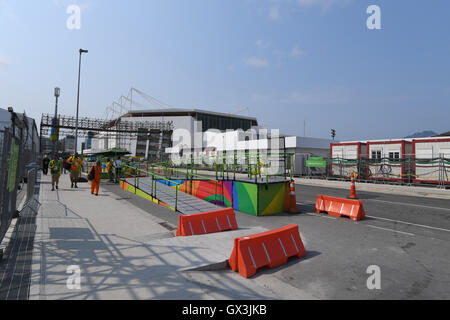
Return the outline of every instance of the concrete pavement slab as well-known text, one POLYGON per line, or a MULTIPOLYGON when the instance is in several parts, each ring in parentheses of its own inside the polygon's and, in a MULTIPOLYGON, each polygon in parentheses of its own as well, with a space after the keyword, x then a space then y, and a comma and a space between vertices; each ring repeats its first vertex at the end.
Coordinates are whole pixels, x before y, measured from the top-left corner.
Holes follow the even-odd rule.
POLYGON ((267 299, 283 297, 283 290, 273 291, 257 281, 247 281, 227 268, 226 261, 231 253, 235 237, 261 232, 267 229, 259 227, 250 227, 232 231, 200 236, 173 238, 173 231, 168 231, 165 221, 139 209, 112 192, 102 188, 98 197, 91 195, 89 185, 80 183, 78 189, 71 189, 67 176, 62 176, 59 191, 51 191, 46 176, 42 181, 36 233, 34 244, 30 294, 30 299, 212 299, 219 297, 225 299, 267 299), (207 272, 209 266, 219 266, 220 271, 216 273, 207 272))

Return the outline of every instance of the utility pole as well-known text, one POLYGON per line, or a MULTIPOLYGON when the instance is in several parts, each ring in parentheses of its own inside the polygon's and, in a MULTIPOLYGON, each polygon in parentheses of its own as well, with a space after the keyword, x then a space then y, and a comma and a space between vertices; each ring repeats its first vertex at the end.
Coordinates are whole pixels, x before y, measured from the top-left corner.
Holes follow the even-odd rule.
POLYGON ((77 153, 77 149, 78 131, 78 126, 79 108, 79 101, 80 83, 81 64, 81 59, 82 53, 88 53, 88 50, 79 49, 79 63, 78 82, 77 103, 76 118, 75 140, 75 153, 77 153))
POLYGON ((58 99, 60 95, 60 89, 59 87, 55 87, 54 91, 54 95, 56 99, 55 107, 54 122, 55 137, 54 144, 54 154, 58 153, 57 152, 57 146, 59 139, 58 135, 59 133, 58 131, 57 133, 58 121, 58 99))

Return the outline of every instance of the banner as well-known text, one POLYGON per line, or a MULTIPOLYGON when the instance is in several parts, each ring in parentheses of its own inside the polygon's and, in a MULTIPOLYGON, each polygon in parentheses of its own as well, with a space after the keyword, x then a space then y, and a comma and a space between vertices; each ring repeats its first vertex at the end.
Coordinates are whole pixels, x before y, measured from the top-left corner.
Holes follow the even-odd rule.
POLYGON ((52 126, 50 138, 51 141, 58 141, 59 139, 59 119, 55 118, 53 118, 52 121, 52 126))
POLYGON ((9 160, 8 177, 8 188, 9 192, 14 192, 16 187, 16 177, 18 164, 19 146, 16 142, 15 139, 12 139, 11 142, 10 156, 9 160))

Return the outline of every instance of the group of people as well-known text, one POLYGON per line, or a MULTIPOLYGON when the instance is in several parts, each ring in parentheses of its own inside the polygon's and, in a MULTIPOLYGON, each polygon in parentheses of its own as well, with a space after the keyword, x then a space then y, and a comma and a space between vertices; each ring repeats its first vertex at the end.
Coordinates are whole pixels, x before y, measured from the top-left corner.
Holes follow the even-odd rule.
POLYGON ((62 173, 66 171, 70 171, 71 188, 78 188, 77 184, 82 169, 83 161, 79 155, 76 153, 64 160, 56 155, 55 153, 51 161, 46 154, 42 162, 42 166, 43 174, 47 175, 50 168, 52 190, 58 189, 59 179, 62 173))
MULTIPOLYGON (((71 188, 78 188, 78 180, 80 176, 83 165, 83 159, 76 153, 64 160, 59 158, 55 153, 51 161, 46 154, 42 162, 43 175, 47 175, 50 168, 52 190, 58 189, 59 179, 62 173, 68 170, 70 173, 71 188)), ((101 178, 102 168, 101 160, 97 160, 95 165, 91 167, 88 173, 88 178, 91 182, 91 194, 98 196, 101 178)), ((111 159, 107 159, 107 166, 106 166, 110 183, 111 182, 118 183, 120 178, 122 162, 120 157, 113 162, 111 159)))

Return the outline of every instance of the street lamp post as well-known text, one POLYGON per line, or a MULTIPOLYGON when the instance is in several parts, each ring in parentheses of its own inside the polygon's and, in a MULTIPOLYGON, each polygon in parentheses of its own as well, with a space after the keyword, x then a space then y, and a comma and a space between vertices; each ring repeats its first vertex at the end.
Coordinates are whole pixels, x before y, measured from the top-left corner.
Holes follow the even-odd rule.
POLYGON ((79 101, 80 83, 81 64, 81 57, 82 53, 88 53, 88 50, 79 49, 79 65, 78 80, 78 84, 77 103, 76 119, 75 138, 75 153, 77 152, 77 148, 78 132, 78 125, 79 107, 79 101))
MULTIPOLYGON (((54 124, 55 125, 54 128, 55 131, 57 130, 58 122, 57 109, 58 111, 58 99, 60 95, 60 89, 59 87, 55 87, 54 91, 54 95, 56 99, 55 107, 54 124)), ((58 153, 57 152, 57 144, 59 139, 56 138, 54 142, 54 154, 58 153)), ((55 132, 55 135, 56 135, 59 133, 55 132)))

